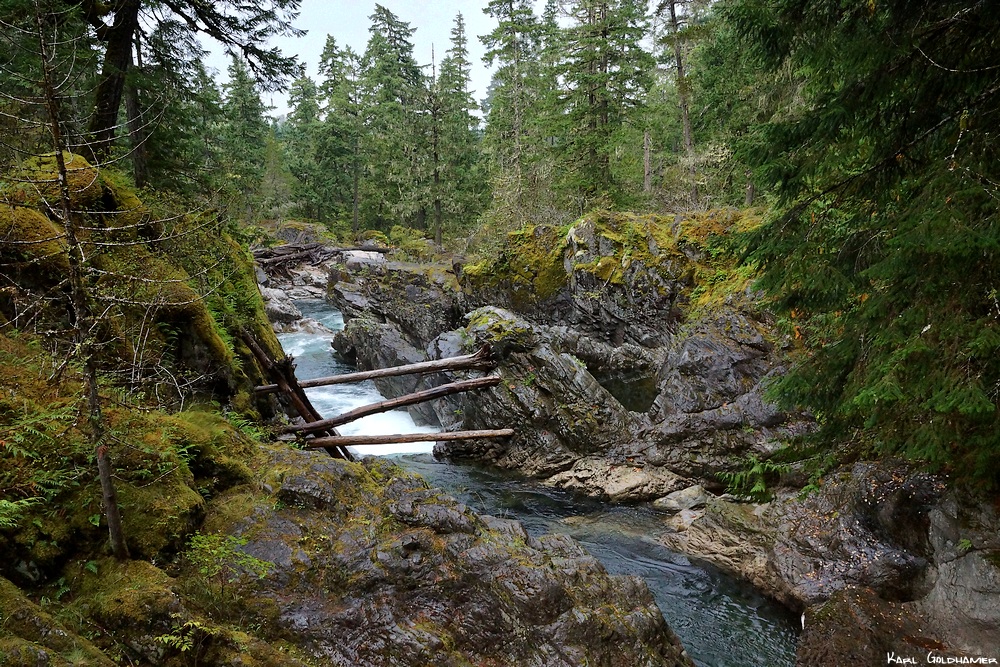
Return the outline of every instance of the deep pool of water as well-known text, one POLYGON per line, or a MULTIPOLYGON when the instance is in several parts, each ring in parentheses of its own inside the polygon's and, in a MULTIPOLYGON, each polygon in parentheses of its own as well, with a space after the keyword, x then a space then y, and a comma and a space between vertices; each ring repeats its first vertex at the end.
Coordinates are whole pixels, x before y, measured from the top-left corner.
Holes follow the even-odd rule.
MULTIPOLYGON (((439 487, 480 512, 520 520, 532 535, 557 532, 572 535, 612 573, 641 576, 648 584, 664 616, 697 664, 706 667, 781 667, 793 665, 798 621, 789 611, 707 564, 695 562, 662 546, 656 538, 664 532, 663 516, 645 507, 611 506, 556 490, 496 469, 436 461, 430 453, 433 442, 354 448, 357 454, 393 455, 401 466, 424 477, 432 486, 439 487)), ((298 333, 278 335, 286 352, 295 357, 299 379, 339 374, 355 370, 333 358, 329 335, 298 333)), ((371 382, 306 390, 321 415, 331 416, 383 398, 371 382)), ((381 434, 436 431, 432 427, 416 426, 404 410, 370 416, 339 429, 344 434, 381 434)), ((298 301, 300 311, 335 331, 343 328, 342 316, 323 301, 298 301)))

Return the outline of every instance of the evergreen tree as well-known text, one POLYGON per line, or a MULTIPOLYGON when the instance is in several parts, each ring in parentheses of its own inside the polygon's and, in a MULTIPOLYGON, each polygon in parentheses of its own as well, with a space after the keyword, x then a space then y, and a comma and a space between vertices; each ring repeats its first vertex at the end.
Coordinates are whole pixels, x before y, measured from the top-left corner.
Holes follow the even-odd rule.
POLYGON ((276 35, 298 35, 304 33, 291 27, 291 21, 297 16, 300 0, 251 0, 239 3, 208 3, 197 0, 180 0, 163 3, 150 0, 123 0, 107 3, 90 0, 66 0, 65 4, 77 9, 102 47, 100 72, 93 92, 93 109, 88 128, 91 135, 90 150, 97 157, 108 158, 120 124, 118 120, 126 88, 126 78, 134 63, 133 53, 136 45, 144 43, 150 24, 156 34, 158 26, 170 25, 173 32, 186 33, 176 40, 177 49, 162 54, 181 63, 190 63, 192 58, 199 59, 188 47, 196 33, 206 34, 223 45, 228 54, 245 60, 264 84, 280 86, 300 69, 294 58, 282 56, 277 49, 265 47, 269 38, 276 35))
POLYGON ((189 32, 169 22, 162 22, 147 38, 144 49, 136 46, 137 63, 129 75, 129 141, 136 184, 192 195, 208 196, 218 185, 219 155, 215 137, 221 118, 221 95, 213 79, 208 75, 201 60, 207 54, 189 32), (177 52, 184 53, 184 58, 174 57, 177 52))
POLYGON ((369 224, 385 228, 399 222, 422 223, 425 216, 426 190, 429 181, 425 161, 427 153, 425 119, 421 111, 425 97, 423 75, 413 56, 412 29, 382 5, 376 5, 369 31, 371 36, 362 59, 361 89, 367 129, 364 154, 368 173, 362 184, 362 214, 369 224))
POLYGON ((435 125, 432 132, 433 200, 435 239, 439 245, 442 241, 442 228, 445 217, 454 226, 467 225, 479 215, 485 202, 486 187, 478 135, 479 121, 474 112, 478 108, 469 91, 471 72, 464 18, 458 14, 451 32, 451 45, 441 65, 440 77, 434 77, 431 89, 431 116, 435 125))
POLYGON ((540 27, 529 0, 491 0, 483 11, 497 20, 498 25, 491 33, 480 38, 487 49, 483 62, 496 67, 490 89, 488 116, 484 139, 484 148, 490 162, 494 212, 501 218, 517 225, 527 222, 530 217, 531 201, 535 195, 530 184, 531 162, 539 142, 539 116, 537 103, 540 84, 538 62, 538 51, 540 43, 540 27))
POLYGON ((220 136, 223 164, 226 171, 223 191, 236 217, 247 222, 255 221, 259 218, 260 192, 265 169, 267 146, 270 130, 265 114, 265 109, 255 83, 245 63, 239 58, 234 57, 228 69, 229 81, 223 86, 225 97, 222 109, 222 122, 220 136))
POLYGON ((320 144, 323 125, 320 113, 317 84, 308 77, 300 77, 291 86, 289 92, 289 103, 291 110, 287 120, 284 134, 285 162, 294 179, 292 193, 296 207, 308 218, 323 221, 329 207, 323 192, 327 177, 320 163, 322 158, 320 144))
POLYGON ((649 87, 653 58, 640 46, 646 30, 645 3, 638 0, 575 0, 568 4, 568 12, 573 21, 564 37, 566 57, 563 74, 565 93, 562 99, 561 128, 558 145, 564 176, 562 187, 573 193, 581 210, 598 202, 620 204, 628 200, 629 185, 614 173, 615 154, 621 151, 641 155, 641 126, 639 115, 649 87), (621 146, 628 130, 632 131, 631 146, 621 146))
POLYGON ((1000 156, 994 134, 1000 119, 1000 16, 987 2, 911 2, 841 3, 830 0, 782 1, 726 0, 719 12, 749 57, 774 73, 793 71, 804 77, 799 103, 783 111, 754 133, 741 152, 779 197, 779 211, 750 240, 751 257, 763 270, 762 286, 775 296, 777 306, 798 325, 806 349, 797 367, 777 384, 776 392, 787 401, 810 408, 820 420, 823 437, 845 437, 884 453, 900 453, 1000 482, 1000 397, 1000 298, 997 286, 1000 252, 1000 156))
POLYGON ((360 82, 360 58, 350 47, 339 48, 333 37, 328 36, 320 62, 319 70, 323 79, 320 85, 320 95, 323 105, 324 121, 320 133, 320 163, 324 176, 323 186, 335 216, 342 218, 350 217, 352 230, 356 235, 360 230, 360 205, 361 181, 364 168, 363 143, 365 131, 360 82))

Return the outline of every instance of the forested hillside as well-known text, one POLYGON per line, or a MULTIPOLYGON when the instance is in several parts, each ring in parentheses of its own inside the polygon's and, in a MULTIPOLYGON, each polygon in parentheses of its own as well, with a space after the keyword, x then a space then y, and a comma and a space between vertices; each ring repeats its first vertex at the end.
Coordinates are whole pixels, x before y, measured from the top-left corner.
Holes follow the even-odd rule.
MULTIPOLYGON (((458 285, 529 284, 516 296, 543 310, 566 306, 567 300, 544 301, 584 273, 577 311, 615 292, 625 314, 656 312, 642 338, 628 335, 626 317, 608 342, 610 359, 622 344, 670 343, 694 303, 705 321, 719 303, 745 305, 769 330, 746 335, 776 357, 767 396, 796 420, 773 463, 752 458, 744 477, 761 483, 801 462, 799 485, 814 484, 840 464, 899 457, 978 492, 994 492, 1000 476, 1000 14, 989 0, 482 0, 494 30, 470 35, 462 13, 453 18, 450 43, 428 63, 414 57, 421 35, 386 7, 374 4, 364 49, 354 49, 329 34, 314 79, 297 57, 268 46, 271 37, 303 34, 296 21, 302 0, 208 3, 197 0, 0 0, 0 511, 0 575, 32 589, 32 601, 0 579, 0 611, 10 603, 42 614, 35 600, 58 601, 69 578, 83 591, 76 620, 59 617, 71 633, 91 632, 80 657, 131 655, 100 622, 126 633, 130 596, 106 597, 96 575, 134 565, 155 582, 199 570, 198 558, 238 559, 243 552, 219 537, 248 517, 277 532, 286 496, 315 509, 311 495, 283 477, 299 453, 268 446, 261 425, 281 410, 252 393, 266 371, 250 351, 254 343, 280 357, 254 278, 249 245, 274 244, 305 228, 332 245, 396 245, 396 258, 439 261, 427 276, 451 270, 458 285), (481 100, 472 96, 470 45, 482 42, 493 79, 481 100), (230 57, 225 75, 205 68, 207 39, 230 57), (261 95, 288 90, 290 112, 274 118, 261 95), (669 278, 647 284, 635 277, 651 265, 669 278), (191 541, 207 524, 218 528, 215 543, 191 541), (537 278, 547 272, 562 281, 542 295, 537 278), (228 492, 242 504, 230 513, 218 499, 228 492)), ((226 575, 202 571, 182 596, 157 582, 159 602, 145 605, 166 665, 199 642, 219 660, 267 643, 257 664, 313 664, 307 650, 288 648, 270 609, 260 612, 252 640, 239 610, 227 612, 226 575)), ((321 474, 352 480, 351 502, 360 503, 341 537, 372 552, 391 539, 368 526, 414 527, 392 514, 411 489, 378 466, 325 463, 321 474)), ((645 627, 636 646, 670 646, 670 660, 685 661, 661 618, 645 627)), ((469 539, 494 545, 494 528, 466 517, 469 539)), ((5 657, 35 641, 29 628, 0 648, 5 657)), ((249 560, 232 579, 250 578, 259 563, 249 560)), ((521 388, 536 383, 532 365, 521 388)))

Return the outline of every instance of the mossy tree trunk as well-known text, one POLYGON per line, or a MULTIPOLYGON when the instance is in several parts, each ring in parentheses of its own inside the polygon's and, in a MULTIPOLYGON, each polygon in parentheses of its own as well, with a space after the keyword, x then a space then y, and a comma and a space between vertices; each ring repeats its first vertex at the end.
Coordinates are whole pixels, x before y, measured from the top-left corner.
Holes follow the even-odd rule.
POLYGON ((74 326, 75 353, 83 359, 90 435, 97 459, 99 476, 112 549, 116 558, 125 559, 129 556, 122 529, 120 514, 107 451, 93 344, 96 320, 90 306, 91 298, 84 278, 85 260, 79 239, 71 205, 68 172, 64 155, 65 143, 60 126, 60 98, 54 80, 41 10, 36 3, 35 12, 39 51, 42 63, 43 91, 57 167, 60 187, 60 202, 52 210, 65 228, 74 326))

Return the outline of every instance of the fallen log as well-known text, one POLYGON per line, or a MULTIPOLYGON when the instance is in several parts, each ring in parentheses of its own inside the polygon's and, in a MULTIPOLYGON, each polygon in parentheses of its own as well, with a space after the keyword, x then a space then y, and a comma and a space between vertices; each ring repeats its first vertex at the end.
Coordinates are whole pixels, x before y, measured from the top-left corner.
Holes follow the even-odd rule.
MULTIPOLYGON (((484 345, 476 353, 462 356, 399 366, 318 378, 309 380, 299 381, 299 387, 306 388, 358 382, 371 379, 434 372, 446 370, 467 370, 471 369, 484 370, 495 368, 495 364, 490 358, 491 351, 489 345, 484 345)), ((275 384, 254 387, 254 391, 259 394, 273 393, 281 390, 280 386, 275 384)))
POLYGON ((283 433, 310 433, 336 427, 356 420, 369 415, 389 411, 397 408, 420 403, 458 393, 494 386, 501 382, 501 378, 497 376, 480 378, 451 383, 392 399, 360 407, 346 413, 330 418, 303 424, 285 426, 279 431, 283 433))
POLYGON ((399 434, 391 435, 347 436, 321 437, 305 441, 303 447, 307 449, 322 448, 330 446, 346 447, 351 446, 392 444, 416 442, 430 442, 485 438, 494 438, 509 437, 514 435, 514 429, 499 429, 495 430, 480 430, 428 433, 399 434))
POLYGON ((291 244, 274 248, 260 248, 253 250, 252 254, 258 263, 265 264, 277 262, 284 262, 319 254, 327 258, 337 253, 355 251, 375 252, 384 254, 390 252, 392 248, 384 247, 362 246, 340 247, 325 246, 318 243, 295 245, 291 244))
MULTIPOLYGON (((297 414, 304 419, 311 420, 319 420, 321 416, 312 405, 305 393, 297 384, 290 357, 286 357, 281 363, 271 359, 269 355, 246 330, 240 330, 240 337, 248 347, 266 372, 276 379, 281 391, 287 396, 297 414)), ((346 448, 333 446, 323 448, 329 455, 335 458, 340 458, 352 461, 353 457, 346 448)), ((339 435, 335 429, 322 429, 332 432, 334 436, 339 435)))

